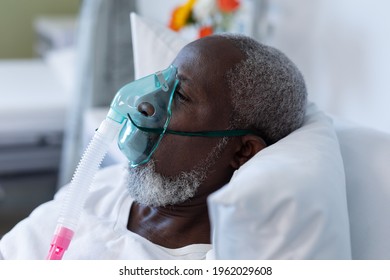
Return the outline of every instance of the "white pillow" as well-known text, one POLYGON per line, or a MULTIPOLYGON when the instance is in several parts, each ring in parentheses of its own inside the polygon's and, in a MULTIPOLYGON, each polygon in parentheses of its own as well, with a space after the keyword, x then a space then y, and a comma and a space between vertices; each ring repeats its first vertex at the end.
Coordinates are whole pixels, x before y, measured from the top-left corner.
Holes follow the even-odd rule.
POLYGON ((336 120, 336 129, 344 162, 346 177, 348 204, 351 234, 352 254, 353 259, 390 259, 390 221, 389 217, 390 209, 390 174, 389 170, 390 162, 390 134, 383 132, 338 120, 336 120))
POLYGON ((215 231, 213 243, 216 257, 220 259, 351 259, 349 224, 346 197, 344 170, 338 142, 331 120, 321 112, 311 103, 303 126, 283 139, 258 153, 249 161, 236 171, 230 183, 209 197, 210 213, 213 227, 215 231))
MULTIPOLYGON (((330 120, 312 105, 309 108, 304 127, 259 153, 237 171, 229 184, 211 196, 209 200, 211 221, 213 228, 214 253, 217 258, 226 259, 242 258, 247 259, 350 259, 349 230, 345 191, 344 172, 337 139, 330 120)), ((131 18, 136 76, 141 77, 168 66, 181 48, 187 43, 184 39, 164 26, 132 13, 131 18)))
POLYGON ((166 68, 170 65, 180 49, 189 42, 173 31, 169 29, 160 23, 140 16, 134 13, 130 13, 134 62, 134 67, 135 79, 140 78, 166 68))

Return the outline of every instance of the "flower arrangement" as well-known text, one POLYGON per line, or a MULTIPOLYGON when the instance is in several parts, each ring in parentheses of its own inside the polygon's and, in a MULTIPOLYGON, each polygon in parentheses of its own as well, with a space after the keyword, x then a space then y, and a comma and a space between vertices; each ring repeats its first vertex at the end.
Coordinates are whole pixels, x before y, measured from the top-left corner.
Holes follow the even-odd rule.
POLYGON ((197 37, 202 37, 210 35, 214 33, 228 31, 230 27, 235 14, 241 8, 241 0, 187 0, 184 4, 176 7, 173 11, 169 24, 170 28, 175 31, 180 31, 185 28, 191 26, 197 30, 197 37))

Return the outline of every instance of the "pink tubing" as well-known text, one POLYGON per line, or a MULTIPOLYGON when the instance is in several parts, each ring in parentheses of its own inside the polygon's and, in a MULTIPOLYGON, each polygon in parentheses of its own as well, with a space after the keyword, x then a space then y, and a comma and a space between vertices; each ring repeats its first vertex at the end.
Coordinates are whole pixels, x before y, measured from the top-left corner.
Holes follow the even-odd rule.
POLYGON ((56 230, 55 234, 51 243, 51 246, 48 255, 46 259, 49 260, 61 260, 65 251, 67 250, 71 241, 73 237, 74 233, 73 231, 65 227, 59 226, 56 230))
POLYGON ((95 133, 84 154, 76 170, 72 180, 67 190, 57 224, 56 230, 53 237, 47 259, 52 260, 58 260, 62 259, 64 253, 67 249, 77 228, 80 217, 90 188, 91 188, 93 180, 110 145, 117 135, 118 132, 123 125, 109 118, 106 118, 95 133))

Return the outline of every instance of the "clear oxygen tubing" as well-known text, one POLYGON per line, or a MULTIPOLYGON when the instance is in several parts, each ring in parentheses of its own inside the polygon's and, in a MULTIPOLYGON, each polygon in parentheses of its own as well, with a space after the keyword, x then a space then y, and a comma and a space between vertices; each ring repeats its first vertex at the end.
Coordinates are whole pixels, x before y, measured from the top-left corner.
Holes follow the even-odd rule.
POLYGON ((118 134, 123 125, 124 118, 111 109, 106 118, 101 124, 95 133, 84 153, 77 167, 66 193, 60 214, 48 254, 46 259, 51 260, 61 260, 71 241, 77 228, 78 224, 86 199, 94 178, 111 144, 118 134))

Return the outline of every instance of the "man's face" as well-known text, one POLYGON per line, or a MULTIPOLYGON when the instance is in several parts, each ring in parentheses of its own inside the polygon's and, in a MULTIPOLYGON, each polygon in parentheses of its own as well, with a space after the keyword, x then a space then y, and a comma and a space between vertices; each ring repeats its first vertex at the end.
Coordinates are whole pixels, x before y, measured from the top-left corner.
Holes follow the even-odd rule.
MULTIPOLYGON (((160 144, 149 163, 129 171, 132 173, 129 183, 133 189, 132 194, 136 199, 140 196, 146 196, 146 198, 140 198, 144 203, 156 206, 160 205, 180 203, 195 195, 207 195, 219 188, 229 180, 233 171, 228 167, 231 154, 227 139, 217 138, 195 137, 180 136, 167 134, 163 138, 160 144), (159 202, 148 201, 149 196, 158 196, 159 202), (168 197, 175 197, 171 201, 168 197)), ((172 109, 172 117, 168 128, 172 130, 193 132, 204 131, 226 130, 229 126, 229 120, 232 108, 228 84, 225 80, 225 72, 241 60, 241 54, 224 40, 213 38, 207 38, 187 45, 178 55, 173 63, 178 69, 179 84, 175 93, 172 109)))

